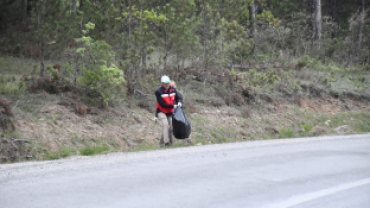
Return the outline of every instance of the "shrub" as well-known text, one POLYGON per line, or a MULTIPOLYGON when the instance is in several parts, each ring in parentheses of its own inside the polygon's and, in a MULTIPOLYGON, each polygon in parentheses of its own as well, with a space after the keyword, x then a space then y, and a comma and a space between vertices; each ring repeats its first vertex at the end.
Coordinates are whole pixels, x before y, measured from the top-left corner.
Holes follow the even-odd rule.
POLYGON ((65 149, 61 149, 59 152, 60 157, 65 158, 70 156, 70 150, 67 148, 63 148, 65 149))
MULTIPOLYGON (((88 99, 95 104, 99 102, 104 106, 107 106, 110 100, 114 98, 115 92, 124 90, 124 85, 126 82, 123 77, 123 72, 116 65, 112 63, 115 56, 115 53, 111 50, 111 46, 104 41, 94 40, 92 38, 83 36, 76 41, 83 43, 84 47, 78 48, 76 52, 79 55, 83 57, 82 67, 83 69, 83 76, 78 79, 79 83, 82 87, 86 89, 85 92, 88 96, 88 99)), ((86 24, 86 28, 91 29, 95 28, 93 23, 86 24)))
POLYGON ((110 149, 108 145, 104 144, 100 146, 98 145, 97 147, 96 145, 93 147, 87 147, 83 149, 80 151, 81 155, 85 155, 86 156, 99 154, 108 152, 110 149))
POLYGON ((366 78, 364 77, 366 76, 362 76, 358 77, 358 80, 363 83, 364 83, 366 78))
POLYGON ((52 152, 47 152, 44 156, 44 158, 50 160, 54 160, 59 159, 59 157, 58 153, 52 152))
POLYGON ((303 57, 305 58, 300 59, 297 64, 297 66, 300 70, 301 69, 307 65, 308 65, 309 61, 310 63, 310 58, 307 54, 306 56, 303 57))
POLYGON ((115 93, 111 93, 118 90, 119 91, 123 89, 123 84, 126 82, 123 78, 123 73, 117 66, 113 65, 107 66, 103 64, 99 69, 84 69, 84 76, 80 80, 82 85, 87 87, 89 92, 95 93, 96 97, 90 95, 91 100, 94 103, 101 101, 104 106, 107 106, 110 100, 114 98, 115 93), (102 100, 93 100, 97 98, 102 100))
POLYGON ((252 112, 252 110, 251 109, 243 108, 241 111, 241 113, 242 117, 246 119, 251 118, 252 112))
POLYGON ((367 64, 363 66, 363 70, 368 71, 370 71, 370 64, 367 64))
POLYGON ((311 131, 313 127, 312 126, 308 124, 304 124, 303 127, 305 131, 306 132, 307 132, 311 131))
POLYGON ((239 93, 235 93, 234 98, 235 104, 238 106, 244 105, 244 103, 245 103, 243 98, 239 93))
POLYGON ((292 138, 294 133, 292 132, 294 131, 284 128, 282 128, 280 132, 280 138, 292 138))

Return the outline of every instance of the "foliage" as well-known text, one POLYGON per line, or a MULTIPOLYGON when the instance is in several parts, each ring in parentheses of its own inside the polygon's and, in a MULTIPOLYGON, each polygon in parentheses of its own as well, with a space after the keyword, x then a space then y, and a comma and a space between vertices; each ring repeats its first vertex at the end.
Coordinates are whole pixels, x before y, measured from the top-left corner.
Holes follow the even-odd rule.
MULTIPOLYGON (((124 85, 125 81, 123 77, 123 72, 116 65, 112 63, 115 55, 110 46, 106 42, 97 40, 96 41, 89 37, 84 36, 76 40, 79 42, 83 43, 83 46, 77 49, 77 53, 83 58, 82 66, 83 70, 83 76, 80 76, 79 83, 82 87, 86 87, 88 92, 96 93, 98 95, 89 98, 93 103, 100 102, 105 106, 107 106, 110 100, 114 99, 115 93, 111 92, 122 92, 124 85)), ((95 24, 89 23, 84 26, 88 29, 83 33, 88 33, 88 30, 93 29, 95 24)))
POLYGON ((274 16, 271 11, 263 11, 262 13, 257 16, 257 18, 263 19, 267 19, 265 20, 268 21, 269 24, 275 26, 275 27, 280 25, 281 24, 281 20, 278 19, 274 17, 274 16))
POLYGON ((80 150, 80 154, 86 156, 99 154, 106 153, 110 150, 110 147, 108 145, 104 144, 102 145, 95 145, 92 147, 87 147, 80 150))
POLYGON ((255 73, 255 71, 251 71, 250 74, 251 80, 250 78, 250 83, 255 86, 259 85, 263 85, 268 83, 269 84, 274 84, 280 78, 276 75, 275 71, 271 70, 264 73, 255 73))
POLYGON ((25 84, 21 83, 19 85, 14 83, 0 83, 0 94, 5 95, 19 95, 25 92, 26 86, 25 84))
POLYGON ((291 130, 283 127, 280 132, 280 138, 292 138, 294 136, 294 132, 291 130))
POLYGON ((54 0, 50 1, 42 0, 32 2, 33 11, 29 19, 29 28, 31 31, 30 41, 21 47, 26 47, 21 51, 26 52, 30 49, 40 61, 40 75, 43 76, 45 68, 45 58, 62 52, 67 44, 72 41, 77 32, 74 27, 78 26, 79 18, 76 13, 68 12, 70 5, 62 0, 54 0))
POLYGON ((305 131, 306 132, 307 132, 311 131, 313 127, 309 124, 304 124, 303 127, 305 131))
MULTIPOLYGON (((39 0, 35 1, 15 0, 8 0, 0 3, 0 54, 13 55, 0 63, 0 92, 2 96, 16 100, 25 96, 25 89, 30 82, 21 81, 20 74, 33 77, 37 73, 73 86, 77 97, 102 106, 113 105, 115 98, 131 93, 132 97, 120 99, 122 106, 131 106, 138 101, 149 106, 154 99, 153 92, 159 85, 160 76, 168 73, 180 86, 187 85, 184 95, 192 99, 186 107, 192 112, 202 112, 198 105, 224 108, 225 102, 230 106, 240 104, 244 118, 254 119, 253 107, 274 111, 265 105, 263 97, 278 102, 282 99, 287 102, 302 105, 296 95, 319 97, 326 93, 332 93, 338 102, 344 102, 347 96, 356 99, 368 99, 370 55, 370 35, 369 17, 360 13, 358 1, 322 1, 322 36, 320 40, 314 40, 312 36, 312 1, 292 0, 182 0, 167 1, 161 0, 146 1, 142 0, 109 0, 103 1, 39 0), (253 22, 251 18, 252 6, 256 6, 257 19, 253 22), (252 25, 256 25, 256 34, 251 36, 252 25), (60 68, 47 67, 56 63, 60 64, 60 68), (337 2, 337 12, 332 3, 337 2), (27 8, 25 2, 33 2, 27 8), (31 59, 37 59, 39 66, 31 59), (360 23, 364 16, 364 24, 360 23)), ((234 136, 230 130, 221 127, 211 133, 207 122, 194 117, 196 124, 202 124, 193 128, 202 133, 194 137, 202 143, 208 143, 208 137, 222 142, 234 136)), ((302 123, 295 126, 286 125, 279 137, 290 137, 303 130, 311 133, 315 127, 302 123)), ((40 105, 48 95, 40 89, 37 97, 20 104, 23 110, 34 113, 40 110, 29 102, 36 102, 40 105)), ((355 124, 354 129, 367 131, 368 121, 355 124)), ((93 115, 90 120, 102 126, 106 122, 98 115, 93 115)), ((335 119, 331 116, 325 116, 326 120, 331 119, 333 125, 341 125, 341 118, 335 119)), ((62 157, 68 153, 51 152, 49 158, 62 157)), ((93 154, 91 148, 86 150, 86 154, 93 154)), ((345 108, 353 108, 344 103, 345 108)), ((308 119, 309 124, 322 122, 312 122, 308 119)), ((365 11, 370 9, 367 3, 365 11)), ((48 132, 56 132, 55 128, 48 132)), ((252 137, 252 133, 246 137, 252 137)))
POLYGON ((310 61, 310 57, 307 55, 305 56, 301 59, 298 61, 297 66, 299 69, 300 69, 306 66, 310 61))

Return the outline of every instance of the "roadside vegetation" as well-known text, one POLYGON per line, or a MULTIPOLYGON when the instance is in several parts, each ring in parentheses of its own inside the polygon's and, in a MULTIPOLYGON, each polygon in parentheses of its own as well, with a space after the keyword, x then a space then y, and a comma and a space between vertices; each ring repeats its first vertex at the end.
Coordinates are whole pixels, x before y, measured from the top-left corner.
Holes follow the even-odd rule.
MULTIPOLYGON (((142 151, 159 149, 160 126, 153 121, 156 102, 154 92, 159 86, 159 78, 165 74, 175 81, 185 100, 184 109, 192 125, 191 138, 193 145, 202 145, 268 139, 279 139, 327 135, 365 133, 370 132, 370 28, 368 14, 369 5, 362 0, 357 2, 324 0, 306 1, 241 0, 231 1, 201 1, 195 0, 159 1, 125 1, 109 0, 100 2, 59 0, 49 2, 40 0, 35 1, 7 0, 0 4, 0 108, 0 163, 63 158, 80 155, 85 156, 124 151, 142 151)), ((176 140, 172 148, 192 145, 185 141, 176 140)))

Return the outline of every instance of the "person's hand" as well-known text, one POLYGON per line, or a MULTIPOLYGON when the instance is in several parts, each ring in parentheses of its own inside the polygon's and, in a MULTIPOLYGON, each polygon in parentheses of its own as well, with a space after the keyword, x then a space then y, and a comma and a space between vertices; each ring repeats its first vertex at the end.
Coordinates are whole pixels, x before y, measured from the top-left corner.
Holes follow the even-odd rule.
POLYGON ((182 103, 180 102, 178 102, 177 106, 180 107, 182 107, 182 103))
POLYGON ((174 105, 174 109, 176 109, 178 106, 179 105, 174 105))

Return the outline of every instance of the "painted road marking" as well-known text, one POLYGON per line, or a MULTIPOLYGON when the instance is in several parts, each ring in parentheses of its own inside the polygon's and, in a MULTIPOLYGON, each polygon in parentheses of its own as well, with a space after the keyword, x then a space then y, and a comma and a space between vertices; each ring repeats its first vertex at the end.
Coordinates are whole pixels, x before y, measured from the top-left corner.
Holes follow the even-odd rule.
POLYGON ((350 189, 368 184, 370 184, 370 178, 366 178, 361 180, 353 182, 343 184, 326 189, 309 193, 300 195, 294 196, 285 201, 279 202, 279 203, 267 206, 269 208, 285 208, 297 205, 298 204, 316 199, 322 197, 326 196, 345 190, 350 189))

